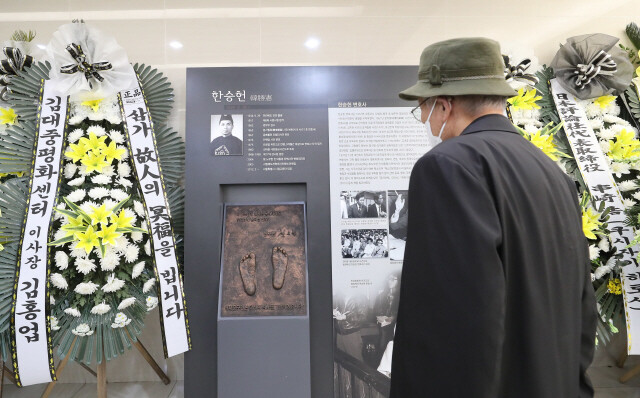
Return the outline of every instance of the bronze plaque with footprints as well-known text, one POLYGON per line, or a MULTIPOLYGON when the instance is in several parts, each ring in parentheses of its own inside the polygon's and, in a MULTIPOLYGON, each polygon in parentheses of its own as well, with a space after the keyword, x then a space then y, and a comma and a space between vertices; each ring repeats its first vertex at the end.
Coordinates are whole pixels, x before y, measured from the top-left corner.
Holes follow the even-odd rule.
POLYGON ((240 205, 225 205, 221 298, 221 316, 226 317, 249 316, 302 316, 307 314, 306 283, 306 241, 305 208, 303 203, 284 203, 280 204, 240 205))

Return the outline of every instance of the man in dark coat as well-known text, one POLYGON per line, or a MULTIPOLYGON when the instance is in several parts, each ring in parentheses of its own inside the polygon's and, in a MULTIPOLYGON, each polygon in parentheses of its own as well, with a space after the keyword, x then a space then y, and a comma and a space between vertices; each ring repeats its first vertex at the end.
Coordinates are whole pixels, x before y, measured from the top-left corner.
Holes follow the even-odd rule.
POLYGON ((387 216, 386 209, 386 205, 384 201, 384 193, 379 193, 375 199, 375 203, 369 204, 367 214, 371 218, 381 218, 387 216))
POLYGON ((349 206, 348 211, 348 218, 363 218, 367 217, 367 206, 364 204, 365 200, 363 193, 359 193, 356 197, 356 202, 349 206))
POLYGON ((504 115, 505 98, 515 94, 503 78, 503 65, 498 43, 487 39, 450 39, 430 46, 422 52, 418 83, 400 94, 403 99, 419 101, 420 119, 442 142, 416 162, 410 178, 409 220, 391 377, 391 398, 435 397, 494 398, 558 398, 593 397, 593 390, 586 374, 594 353, 596 309, 591 279, 587 243, 581 229, 581 216, 575 185, 549 157, 518 134, 504 115))
POLYGON ((216 156, 225 155, 242 155, 243 151, 243 145, 242 140, 232 135, 234 124, 232 115, 222 115, 219 120, 219 124, 221 135, 212 140, 210 147, 212 155, 216 156))

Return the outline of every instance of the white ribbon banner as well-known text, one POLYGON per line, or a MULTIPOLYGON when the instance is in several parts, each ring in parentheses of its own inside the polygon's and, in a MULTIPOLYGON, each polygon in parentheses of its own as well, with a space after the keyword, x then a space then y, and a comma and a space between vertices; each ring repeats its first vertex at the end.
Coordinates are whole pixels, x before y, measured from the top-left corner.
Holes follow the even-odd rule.
POLYGON ((621 280, 624 300, 628 338, 628 352, 631 356, 640 354, 640 344, 636 343, 634 336, 640 336, 640 267, 636 258, 638 251, 638 246, 627 247, 634 237, 634 232, 632 228, 625 225, 624 221, 626 217, 621 195, 615 182, 597 138, 589 125, 584 109, 578 104, 576 99, 558 83, 555 78, 550 81, 552 94, 560 117, 564 123, 564 128, 585 183, 598 207, 601 202, 605 202, 605 207, 611 207, 608 225, 611 232, 611 238, 613 245, 622 256, 622 261, 629 261, 629 264, 623 267, 621 280))
MULTIPOLYGON (((152 256, 155 260, 156 276, 158 280, 162 330, 166 357, 177 355, 190 350, 190 340, 187 316, 186 301, 184 297, 182 277, 179 272, 174 238, 172 230, 170 212, 160 165, 158 161, 157 148, 151 119, 141 87, 135 77, 134 87, 120 92, 121 104, 127 132, 129 148, 140 186, 152 238, 152 256)), ((135 73, 132 68, 131 73, 135 73)))
POLYGON ((48 299, 49 252, 47 247, 51 219, 59 184, 61 161, 67 115, 67 97, 59 94, 55 90, 55 81, 47 80, 42 83, 38 122, 25 223, 22 232, 12 312, 12 347, 15 354, 14 361, 14 371, 17 384, 23 386, 47 382, 55 380, 47 305, 48 299))

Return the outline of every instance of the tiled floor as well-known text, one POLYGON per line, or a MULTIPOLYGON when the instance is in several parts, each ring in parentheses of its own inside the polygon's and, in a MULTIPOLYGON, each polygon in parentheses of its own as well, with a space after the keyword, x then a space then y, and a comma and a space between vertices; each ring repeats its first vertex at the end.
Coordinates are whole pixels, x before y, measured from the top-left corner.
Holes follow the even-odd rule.
MULTIPOLYGON (((172 381, 169 385, 165 385, 161 382, 116 383, 108 383, 108 398, 184 398, 184 381, 172 381)), ((58 383, 49 397, 52 398, 93 398, 97 397, 96 384, 62 383, 58 383)), ((38 385, 21 388, 18 388, 11 384, 4 384, 3 398, 33 398, 40 397, 47 385, 38 385)))

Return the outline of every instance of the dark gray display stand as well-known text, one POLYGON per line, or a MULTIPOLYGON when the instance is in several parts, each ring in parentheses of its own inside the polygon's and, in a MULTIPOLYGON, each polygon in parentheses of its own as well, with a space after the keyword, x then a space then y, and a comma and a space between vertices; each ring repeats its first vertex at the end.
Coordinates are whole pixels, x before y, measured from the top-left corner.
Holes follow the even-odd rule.
POLYGON ((367 106, 406 106, 396 93, 414 83, 417 75, 417 67, 388 66, 384 67, 300 67, 192 68, 187 69, 185 264, 185 282, 193 349, 185 355, 185 396, 189 398, 211 397, 230 398, 301 398, 305 397, 328 398, 333 397, 333 343, 329 182, 328 109, 339 101, 367 102, 367 106), (234 319, 218 319, 218 292, 221 258, 223 203, 288 202, 305 201, 307 212, 308 316, 234 319), (211 125, 217 123, 216 114, 241 115, 244 132, 241 156, 214 156, 215 148, 211 147, 211 125), (289 130, 289 136, 280 135, 285 129, 312 129, 308 130, 289 130))

